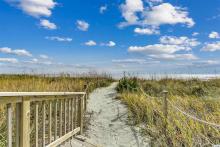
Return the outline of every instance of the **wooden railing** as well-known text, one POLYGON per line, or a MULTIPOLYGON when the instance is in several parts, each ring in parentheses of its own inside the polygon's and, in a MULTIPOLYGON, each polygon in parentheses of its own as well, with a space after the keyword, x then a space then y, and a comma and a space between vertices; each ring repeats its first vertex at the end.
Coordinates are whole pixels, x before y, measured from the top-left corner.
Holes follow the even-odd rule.
POLYGON ((11 146, 22 147, 29 147, 33 146, 38 147, 54 147, 60 145, 69 140, 76 134, 82 134, 83 130, 83 114, 86 108, 86 104, 87 94, 86 92, 0 92, 0 104, 4 104, 7 105, 6 109, 7 131, 7 147, 13 147, 11 146))

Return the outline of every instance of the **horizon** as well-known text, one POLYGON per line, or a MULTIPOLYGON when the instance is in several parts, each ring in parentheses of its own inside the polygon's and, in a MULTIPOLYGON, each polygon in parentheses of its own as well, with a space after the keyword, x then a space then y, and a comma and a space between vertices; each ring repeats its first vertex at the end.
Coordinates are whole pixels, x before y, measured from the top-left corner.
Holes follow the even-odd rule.
POLYGON ((116 77, 120 77, 124 71, 137 75, 164 74, 204 74, 216 75, 220 74, 220 27, 220 2, 215 0, 207 4, 207 1, 191 1, 169 0, 135 0, 91 1, 87 0, 83 1, 79 0, 72 1, 64 0, 40 0, 36 1, 32 0, 2 0, 0 3, 1 14, 0 12, 1 23, 0 28, 1 32, 0 41, 0 73, 4 74, 23 73, 49 74, 66 73, 87 73, 93 71, 100 73, 108 73, 116 77))

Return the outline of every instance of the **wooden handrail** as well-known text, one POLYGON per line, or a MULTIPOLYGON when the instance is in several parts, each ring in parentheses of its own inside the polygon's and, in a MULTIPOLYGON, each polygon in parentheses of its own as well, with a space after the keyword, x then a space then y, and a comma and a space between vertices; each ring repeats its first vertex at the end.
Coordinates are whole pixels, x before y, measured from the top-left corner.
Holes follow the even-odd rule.
POLYGON ((83 127, 83 120, 87 97, 87 90, 84 92, 0 92, 0 100, 1 104, 7 104, 7 146, 12 147, 13 141, 12 137, 14 133, 16 137, 15 141, 16 147, 29 147, 34 145, 35 147, 42 146, 60 145, 78 132, 82 135, 83 127), (15 116, 16 125, 13 125, 12 117, 13 111, 12 107, 13 107, 12 103, 15 103, 16 110, 16 118, 15 116), (33 117, 34 132, 34 139, 30 137, 30 130, 31 126, 30 122, 33 117), (35 110, 33 114, 31 114, 31 110, 35 110), (42 108, 42 111, 39 111, 39 108, 42 108), (17 126, 14 130, 13 126, 17 126), (12 132, 15 130, 15 133, 12 132), (38 114, 41 113, 41 115, 38 114))

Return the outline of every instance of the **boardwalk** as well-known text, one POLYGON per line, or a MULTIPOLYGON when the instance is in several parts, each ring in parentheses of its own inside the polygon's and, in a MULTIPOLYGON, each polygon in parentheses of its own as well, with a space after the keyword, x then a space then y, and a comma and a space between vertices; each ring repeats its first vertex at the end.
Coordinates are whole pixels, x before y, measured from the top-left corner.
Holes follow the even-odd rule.
POLYGON ((93 141, 100 145, 104 147, 145 147, 149 146, 148 144, 148 140, 142 137, 141 136, 137 130, 137 128, 131 127, 127 125, 126 126, 127 120, 127 110, 126 108, 119 100, 115 99, 117 92, 116 94, 115 88, 117 84, 118 83, 114 83, 110 86, 105 88, 100 88, 96 90, 91 94, 90 95, 88 102, 88 111, 91 115, 90 125, 89 123, 88 129, 85 135, 93 141))

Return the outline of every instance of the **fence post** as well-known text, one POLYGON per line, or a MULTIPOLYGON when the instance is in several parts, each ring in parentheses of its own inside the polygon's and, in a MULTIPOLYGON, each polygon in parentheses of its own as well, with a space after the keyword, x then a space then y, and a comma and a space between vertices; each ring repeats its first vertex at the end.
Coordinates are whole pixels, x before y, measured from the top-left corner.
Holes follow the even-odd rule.
POLYGON ((163 105, 164 109, 163 107, 164 111, 163 109, 164 113, 165 120, 164 127, 164 131, 166 138, 167 136, 167 131, 168 119, 167 121, 168 117, 168 103, 167 99, 168 91, 164 90, 163 90, 163 92, 162 92, 164 96, 164 107, 163 105))
POLYGON ((20 139, 20 147, 30 147, 30 99, 28 98, 23 98, 21 106, 21 121, 20 125, 21 130, 20 139))
POLYGON ((87 90, 88 86, 89 85, 84 85, 85 93, 86 93, 84 99, 84 109, 86 112, 87 108, 87 92, 88 88, 87 90))

